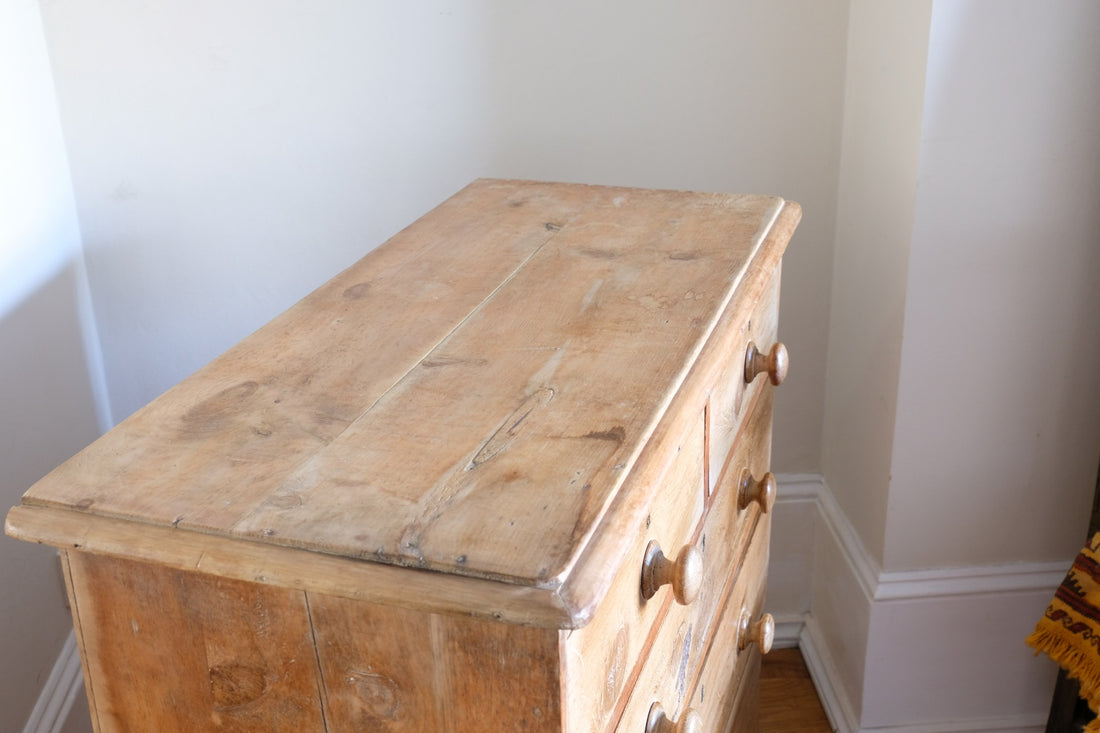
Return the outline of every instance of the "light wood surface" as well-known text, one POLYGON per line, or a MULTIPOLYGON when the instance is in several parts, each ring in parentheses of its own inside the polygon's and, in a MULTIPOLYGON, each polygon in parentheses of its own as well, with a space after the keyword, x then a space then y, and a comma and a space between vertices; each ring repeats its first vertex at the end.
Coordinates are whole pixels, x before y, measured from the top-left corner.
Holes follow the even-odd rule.
MULTIPOLYGON (((690 691, 716 627, 714 617, 729 596, 760 516, 756 508, 741 510, 737 507, 737 486, 720 484, 710 496, 710 507, 702 527, 683 522, 682 517, 701 517, 704 461, 691 448, 703 443, 695 431, 687 430, 683 442, 677 444, 671 468, 662 475, 661 488, 651 512, 638 522, 634 547, 625 556, 639 558, 651 537, 667 543, 688 541, 703 548, 703 579, 697 600, 687 606, 676 604, 670 592, 660 592, 647 602, 639 592, 639 565, 624 563, 602 606, 589 624, 565 635, 565 687, 567 699, 580 701, 569 710, 570 722, 577 728, 619 720, 618 730, 630 731, 644 725, 649 705, 660 696, 669 705, 680 704, 690 691), (685 492, 696 499, 697 504, 684 501, 685 492), (636 690, 629 700, 624 693, 636 690)), ((732 459, 736 464, 763 471, 769 459, 772 406, 772 392, 764 391, 747 407, 732 459)), ((757 542, 755 558, 745 575, 756 582, 767 551, 767 541, 757 542)))
POLYGON ((581 188, 560 187, 550 197, 540 197, 536 186, 480 184, 467 188, 375 250, 244 341, 142 409, 27 492, 25 503, 64 506, 95 515, 123 517, 159 525, 233 534, 232 527, 266 499, 307 459, 323 450, 419 363, 498 287, 587 205, 591 195, 581 188), (540 201, 536 215, 513 203, 525 200, 524 189, 540 201))
POLYGON ((23 501, 360 558, 535 585, 553 582, 572 566, 725 308, 760 243, 788 204, 781 199, 483 181, 471 186, 388 243, 113 431, 34 487, 23 501))
POLYGON ((173 570, 145 563, 66 551, 66 571, 76 604, 77 634, 85 662, 87 690, 98 733, 141 730, 192 733, 196 731, 370 731, 378 733, 432 733, 498 730, 561 731, 557 631, 432 614, 173 570))
POLYGON ((745 382, 752 382, 760 374, 766 374, 773 385, 778 386, 786 379, 789 367, 789 356, 786 348, 783 343, 778 342, 771 345, 766 352, 760 350, 759 346, 754 343, 750 343, 747 351, 745 369, 745 382))
POLYGON ((775 622, 771 614, 764 613, 756 617, 749 608, 745 608, 742 613, 739 626, 738 637, 738 648, 742 650, 747 649, 750 645, 755 644, 762 654, 766 655, 771 651, 774 640, 775 630, 775 622))
POLYGON ((696 711, 692 710, 685 711, 678 720, 671 719, 658 702, 651 707, 646 729, 646 733, 703 733, 701 719, 696 711))
POLYGON ((328 730, 335 731, 377 731, 381 733, 435 733, 446 731, 515 730, 548 732, 561 730, 561 699, 556 690, 559 665, 557 634, 551 630, 515 627, 487 621, 418 613, 391 607, 368 607, 356 602, 310 595, 309 604, 320 668, 319 685, 325 692, 328 730))
POLYGON ((561 605, 554 589, 536 588, 359 561, 285 547, 177 531, 168 528, 47 507, 24 505, 10 509, 5 527, 8 534, 60 547, 101 555, 142 560, 177 570, 196 571, 219 577, 321 593, 357 600, 405 607, 424 611, 479 616, 517 624, 567 629, 575 624, 575 616, 561 605))
POLYGON ((744 509, 754 502, 762 513, 770 513, 776 499, 778 490, 774 474, 766 472, 758 481, 749 469, 744 469, 739 484, 738 503, 739 509, 744 509))
POLYGON ((646 546, 652 541, 675 547, 691 542, 703 517, 704 498, 705 427, 702 410, 690 415, 689 427, 669 434, 680 438, 669 445, 653 444, 654 451, 666 465, 663 471, 649 474, 660 488, 648 513, 637 521, 632 533, 633 541, 603 602, 589 623, 577 630, 563 633, 563 685, 566 698, 577 702, 567 712, 572 729, 612 724, 622 713, 626 693, 635 685, 655 635, 670 613, 674 600, 668 589, 661 590, 647 600, 641 590, 642 574, 646 546))
POLYGON ((472 184, 40 481, 6 517, 9 535, 60 546, 96 732, 195 730, 458 733, 480 730, 525 730, 549 733, 666 733, 756 729, 759 657, 770 646, 764 593, 775 479, 769 472, 773 391, 787 373, 787 352, 777 340, 780 259, 801 212, 783 199, 490 180, 472 184), (746 353, 770 378, 746 380, 746 353))
POLYGON ((721 362, 721 374, 712 378, 713 390, 709 405, 710 435, 713 445, 710 451, 709 479, 711 486, 723 479, 731 448, 746 413, 747 408, 757 394, 764 390, 765 380, 745 380, 744 362, 741 357, 749 351, 750 343, 761 342, 775 342, 777 335, 780 274, 777 270, 773 276, 753 280, 755 287, 747 288, 743 296, 752 309, 748 314, 742 313, 739 319, 722 330, 730 338, 725 347, 727 358, 721 362))
MULTIPOLYGON (((761 610, 770 524, 755 506, 741 511, 737 506, 737 485, 718 484, 705 523, 696 533, 696 543, 704 548, 703 586, 698 600, 686 607, 668 603, 649 643, 652 650, 639 671, 616 730, 624 732, 643 729, 654 701, 672 715, 694 709, 701 718, 702 730, 714 730, 731 710, 734 696, 750 675, 752 661, 760 656, 754 649, 742 654, 737 645, 738 621, 745 606, 761 610)), ((769 457, 772 397, 771 391, 763 391, 746 410, 746 416, 735 444, 734 462, 760 471, 766 466, 769 457)), ((755 696, 745 699, 745 710, 755 710, 755 696)))
POLYGON ((643 562, 641 586, 642 597, 647 600, 653 597, 661 586, 669 585, 677 602, 684 606, 693 602, 698 596, 702 580, 702 555, 699 549, 692 545, 684 545, 674 559, 665 555, 658 542, 654 540, 647 547, 643 562))
MULTIPOLYGON (((764 601, 763 581, 756 575, 766 567, 769 549, 770 517, 762 512, 756 503, 741 509, 738 500, 738 485, 729 479, 738 472, 730 472, 716 485, 708 515, 699 540, 704 547, 704 585, 698 605, 692 649, 692 653, 701 657, 723 627, 731 623, 726 617, 740 613, 727 608, 735 596, 743 606, 746 598, 761 606, 764 601)), ((770 389, 760 392, 749 407, 729 460, 740 468, 752 471, 764 471, 770 463, 773 394, 770 389)))
MULTIPOLYGON (((733 302, 736 306, 727 309, 687 379, 651 439, 651 445, 662 445, 675 441, 694 418, 692 407, 698 404, 705 412, 707 424, 705 439, 707 490, 709 495, 724 474, 724 467, 731 463, 733 444, 756 388, 744 388, 742 355, 747 342, 757 331, 774 334, 776 330, 782 252, 798 221, 797 210, 784 208, 743 278, 733 302)), ((573 609, 574 618, 589 619, 600 597, 593 590, 608 587, 621 566, 614 558, 622 558, 635 540, 634 530, 646 516, 653 498, 648 492, 635 490, 620 492, 577 564, 559 589, 558 596, 566 609, 573 609)), ((645 451, 634 474, 645 478, 655 474, 656 452, 645 451)), ((654 477, 641 481, 656 486, 661 485, 654 477)), ((770 442, 767 453, 770 460, 770 442)))
POLYGON ((256 733, 284 728, 292 720, 304 730, 325 730, 316 680, 313 645, 304 594, 296 591, 176 571, 136 562, 66 551, 68 577, 76 603, 77 634, 86 671, 86 687, 97 733, 137 730, 176 733, 224 729, 256 733))
POLYGON ((750 689, 756 679, 761 656, 756 646, 741 650, 738 644, 740 616, 746 608, 755 613, 761 613, 764 605, 764 577, 761 573, 766 566, 770 533, 770 522, 759 522, 753 542, 749 544, 745 558, 736 572, 720 616, 713 624, 714 638, 699 669, 701 673, 688 700, 683 704, 699 711, 703 719, 703 731, 722 730, 723 722, 729 719, 740 706, 742 725, 749 718, 755 719, 757 704, 756 692, 750 689))
MULTIPOLYGON (((732 406, 708 398, 734 380, 718 378, 721 370, 739 369, 730 353, 743 352, 747 337, 774 340, 779 260, 801 214, 796 204, 769 197, 721 196, 483 180, 463 191, 214 362, 142 410, 45 478, 25 495, 21 509, 74 512, 84 521, 27 512, 8 516, 7 532, 25 539, 113 554, 133 540, 118 518, 149 529, 156 546, 132 551, 179 569, 204 564, 204 571, 239 578, 253 571, 221 563, 243 548, 235 539, 311 553, 245 553, 261 581, 310 588, 316 580, 308 555, 338 558, 340 537, 411 536, 428 527, 403 510, 390 514, 391 484, 411 486, 409 470, 433 462, 425 451, 447 451, 452 442, 427 435, 449 424, 462 443, 474 434, 466 421, 488 409, 427 390, 422 374, 491 366, 456 361, 452 339, 527 269, 557 235, 574 237, 555 279, 589 277, 589 290, 550 332, 581 328, 586 349, 558 349, 554 354, 614 363, 599 381, 585 368, 563 370, 539 332, 514 323, 509 329, 529 336, 520 350, 556 372, 537 371, 505 414, 452 478, 485 480, 450 495, 451 478, 425 480, 420 511, 439 498, 437 520, 463 535, 434 562, 390 553, 384 548, 349 550, 374 564, 410 563, 534 588, 519 597, 519 610, 485 585, 470 584, 459 603, 437 593, 430 605, 540 624, 583 626, 606 593, 653 495, 646 480, 619 494, 624 478, 662 470, 634 457, 646 443, 678 429, 689 410, 707 408, 714 431, 707 482, 716 481, 740 417, 732 406), (422 428, 383 429, 385 446, 400 438, 408 459, 399 462, 370 444, 351 451, 357 433, 409 373, 432 403, 417 410, 422 428), (332 457, 337 436, 349 448, 337 464, 322 481, 341 485, 304 510, 289 475, 300 476, 306 462, 332 457), (295 540, 269 526, 255 534, 240 530, 242 511, 252 516, 259 502, 276 515, 307 517, 313 535, 295 540), (392 308, 370 300, 381 295, 398 299, 408 314, 424 311, 437 330, 408 329, 392 308), (567 415, 578 409, 588 422, 594 405, 622 412, 591 430, 567 415), (691 271, 702 279, 673 298, 654 298, 691 271), (498 577, 491 564, 523 562, 540 560, 518 576, 498 577), (300 443, 303 426, 324 416, 325 433, 300 443), (624 299, 633 304, 632 321, 606 321, 624 299), (545 558, 561 558, 563 577, 544 577, 545 558), (481 263, 485 248, 506 254, 508 266, 481 263), (662 273, 671 265, 681 278, 654 284, 646 272, 662 273), (466 539, 497 559, 478 562, 466 539), (328 404, 339 404, 350 422, 333 420, 328 404), (471 249, 469 268, 457 264, 460 249, 471 249), (651 424, 676 401, 673 419, 651 424), (390 280, 417 280, 407 293, 390 280), (627 351, 605 350, 603 334, 627 351), (570 548, 556 554, 553 532, 570 548), (75 539, 56 530, 62 524, 77 531, 75 539), (646 394, 630 374, 656 388, 646 394), (589 401, 570 407, 566 393, 589 401), (482 268, 489 274, 444 274, 482 268), (466 291, 481 286, 480 303, 466 291), (360 459, 379 471, 365 474, 360 459)), ((369 576, 368 586, 325 581, 320 591, 404 603, 420 579, 396 573, 360 572, 354 562, 326 577, 369 576)), ((474 377, 449 386, 460 395, 509 381, 474 377)), ((531 293, 513 296, 511 316, 533 310, 560 312, 560 308, 525 309, 531 293)), ((487 323, 481 336, 495 344, 498 328, 487 323)), ((557 291, 533 290, 553 302, 557 291)), ((493 364, 513 364, 507 353, 493 364)))

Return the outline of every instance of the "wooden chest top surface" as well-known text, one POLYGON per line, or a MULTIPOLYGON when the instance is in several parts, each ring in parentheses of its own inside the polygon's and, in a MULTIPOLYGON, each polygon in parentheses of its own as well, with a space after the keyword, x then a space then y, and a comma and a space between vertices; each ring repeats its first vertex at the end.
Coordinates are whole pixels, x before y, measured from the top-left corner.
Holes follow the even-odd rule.
POLYGON ((189 532, 284 546, 340 556, 540 587, 559 585, 575 564, 781 213, 797 222, 798 206, 775 197, 704 194, 481 179, 467 187, 211 363, 162 395, 32 487, 22 505, 56 508, 189 532))

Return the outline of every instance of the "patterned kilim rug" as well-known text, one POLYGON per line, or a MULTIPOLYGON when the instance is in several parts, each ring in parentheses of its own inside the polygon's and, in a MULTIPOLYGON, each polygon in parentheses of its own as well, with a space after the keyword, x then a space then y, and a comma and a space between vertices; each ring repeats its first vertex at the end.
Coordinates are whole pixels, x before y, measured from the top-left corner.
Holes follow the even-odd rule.
MULTIPOLYGON (((1100 712, 1100 559, 1100 533, 1096 533, 1080 552, 1034 631, 1025 641, 1038 652, 1044 652, 1067 671, 1068 676, 1080 682, 1080 694, 1094 712, 1100 712)), ((1089 724, 1085 731, 1100 733, 1100 719, 1089 724)))

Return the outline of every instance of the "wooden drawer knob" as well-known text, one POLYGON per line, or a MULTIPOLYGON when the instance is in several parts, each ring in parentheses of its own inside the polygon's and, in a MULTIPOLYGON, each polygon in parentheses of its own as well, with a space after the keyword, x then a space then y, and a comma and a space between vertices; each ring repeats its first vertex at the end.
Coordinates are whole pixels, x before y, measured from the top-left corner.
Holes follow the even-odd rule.
POLYGON ((768 472, 759 480, 755 479, 749 470, 745 469, 742 473, 738 497, 738 504, 739 510, 744 510, 750 503, 755 502, 759 504, 761 513, 768 513, 775 503, 777 492, 777 484, 774 474, 768 472))
POLYGON ((658 542, 654 539, 647 546, 643 563, 641 582, 641 592, 644 599, 650 599, 662 585, 671 584, 676 601, 683 605, 691 604, 698 596, 701 587, 703 563, 701 552, 693 545, 684 545, 675 560, 671 560, 665 556, 658 542))
POLYGON ((745 368, 745 383, 751 383, 761 373, 767 373, 771 384, 778 386, 785 380, 789 369, 789 358, 787 350, 784 344, 777 341, 766 354, 760 351, 754 342, 749 342, 746 353, 745 368))
POLYGON ((656 702, 651 707, 645 733, 702 733, 702 722, 700 716, 694 709, 690 709, 683 713, 678 721, 674 722, 667 717, 663 708, 660 703, 656 702))
POLYGON ((743 650, 755 642, 763 655, 769 653, 773 644, 775 632, 775 624, 773 616, 768 613, 764 613, 754 623, 749 609, 744 609, 741 614, 738 635, 738 649, 743 650))

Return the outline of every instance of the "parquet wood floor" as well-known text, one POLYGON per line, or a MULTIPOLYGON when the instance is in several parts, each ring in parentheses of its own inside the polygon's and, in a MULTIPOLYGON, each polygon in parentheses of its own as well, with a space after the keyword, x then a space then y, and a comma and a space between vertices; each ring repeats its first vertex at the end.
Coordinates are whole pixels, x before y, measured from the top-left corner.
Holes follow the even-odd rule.
POLYGON ((763 658, 761 674, 760 713, 759 733, 832 733, 832 729, 822 707, 802 657, 798 649, 775 649, 763 658))

